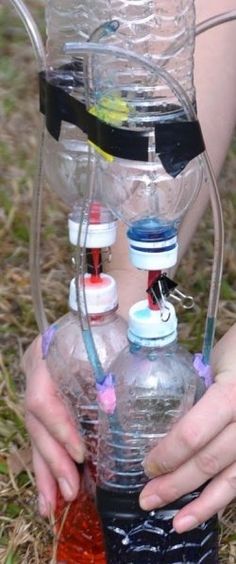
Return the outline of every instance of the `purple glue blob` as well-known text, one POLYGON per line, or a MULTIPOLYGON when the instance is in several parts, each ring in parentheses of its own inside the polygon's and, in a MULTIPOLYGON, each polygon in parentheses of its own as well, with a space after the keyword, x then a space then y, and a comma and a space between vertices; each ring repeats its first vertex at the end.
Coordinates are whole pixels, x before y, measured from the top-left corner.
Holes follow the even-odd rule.
POLYGON ((203 379, 207 388, 209 388, 212 384, 214 380, 213 378, 213 374, 211 366, 208 364, 204 364, 203 359, 202 353, 195 353, 194 358, 193 365, 199 376, 199 377, 203 379))
POLYGON ((116 406, 116 397, 114 385, 113 380, 113 376, 110 372, 105 378, 102 384, 97 383, 96 385, 97 391, 97 399, 100 406, 102 410, 106 413, 111 415, 114 413, 116 406))
POLYGON ((52 324, 54 325, 49 326, 42 336, 42 355, 43 359, 46 359, 49 351, 49 349, 55 333, 57 329, 57 325, 56 324, 52 324))

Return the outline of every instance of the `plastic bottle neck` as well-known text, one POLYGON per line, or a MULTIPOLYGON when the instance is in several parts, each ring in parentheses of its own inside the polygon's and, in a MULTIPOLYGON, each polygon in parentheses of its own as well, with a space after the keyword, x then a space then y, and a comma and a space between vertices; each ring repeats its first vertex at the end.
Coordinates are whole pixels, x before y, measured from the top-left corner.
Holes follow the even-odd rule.
POLYGON ((139 343, 129 341, 130 352, 133 354, 137 354, 141 352, 143 354, 148 356, 149 358, 153 356, 154 357, 158 354, 165 352, 171 353, 175 353, 177 349, 178 345, 177 339, 176 338, 172 340, 174 341, 169 342, 166 344, 158 345, 158 339, 150 339, 148 345, 146 338, 143 344, 139 343), (152 346, 151 340, 152 341, 154 341, 152 346))
MULTIPOLYGON (((90 314, 88 315, 90 323, 93 326, 97 326, 105 324, 110 323, 116 319, 118 306, 116 306, 116 307, 108 311, 94 314, 90 314)), ((70 310, 70 311, 73 316, 78 318, 78 311, 71 309, 70 310)))

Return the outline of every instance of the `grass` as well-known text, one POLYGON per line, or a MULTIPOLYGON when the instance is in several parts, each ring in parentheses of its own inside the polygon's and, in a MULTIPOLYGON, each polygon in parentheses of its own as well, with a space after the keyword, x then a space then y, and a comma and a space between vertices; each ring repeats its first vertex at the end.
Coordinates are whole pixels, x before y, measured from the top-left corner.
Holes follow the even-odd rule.
MULTIPOLYGON (((1 182, 0 189, 0 233, 1 237, 0 254, 1 273, 0 286, 0 342, 1 346, 0 367, 0 562, 4 564, 45 564, 50 562, 53 537, 51 525, 40 518, 37 512, 37 497, 31 463, 28 437, 25 429, 23 407, 24 379, 20 367, 22 352, 37 333, 32 307, 28 263, 28 254, 30 211, 39 119, 38 113, 36 68, 30 46, 22 27, 6 0, 0 7, 0 48, 2 55, 0 62, 0 104, 1 126, 0 157, 1 182)), ((70 258, 66 238, 65 211, 63 206, 50 192, 46 192, 44 208, 43 225, 44 243, 42 247, 42 281, 48 317, 52 320, 59 317, 66 309, 67 284, 71 275, 70 258)), ((191 350, 201 350, 206 310, 212 252, 212 218, 207 214, 178 273, 178 279, 183 290, 195 296, 199 307, 195 313, 181 313, 181 329, 182 339, 191 350)), ((226 229, 225 266, 221 293, 220 310, 217 327, 217 337, 221 336, 235 320, 236 306, 236 265, 234 244, 236 229, 236 194, 234 180, 236 169, 236 141, 230 149, 226 165, 221 178, 223 189, 222 197, 226 229)), ((221 528, 221 563, 236 563, 236 509, 233 503, 223 517, 221 528)), ((42 3, 31 0, 28 4, 33 10, 37 20, 42 22, 42 3)))

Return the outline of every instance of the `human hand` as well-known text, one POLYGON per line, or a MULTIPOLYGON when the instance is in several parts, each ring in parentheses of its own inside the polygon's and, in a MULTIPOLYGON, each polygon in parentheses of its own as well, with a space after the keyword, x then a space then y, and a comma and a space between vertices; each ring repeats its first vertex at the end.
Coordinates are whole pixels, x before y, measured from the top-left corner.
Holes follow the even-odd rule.
POLYGON ((49 374, 46 363, 42 358, 41 345, 41 337, 37 337, 24 354, 22 365, 26 378, 25 412, 26 426, 31 438, 33 463, 37 488, 39 493, 38 502, 39 510, 42 516, 49 516, 51 511, 55 510, 57 487, 57 482, 61 492, 66 501, 71 501, 76 498, 79 486, 79 474, 74 462, 82 463, 84 456, 84 449, 82 441, 76 430, 73 420, 58 394, 56 387, 49 374))
POLYGON ((164 506, 173 501, 194 490, 211 479, 199 497, 180 510, 174 518, 173 525, 177 532, 181 533, 192 529, 208 519, 228 504, 236 495, 236 363, 236 324, 219 342, 214 349, 212 363, 215 375, 215 382, 202 398, 173 428, 169 433, 146 457, 144 463, 144 469, 149 478, 153 478, 144 488, 140 496, 140 504, 143 509, 150 510, 164 506))

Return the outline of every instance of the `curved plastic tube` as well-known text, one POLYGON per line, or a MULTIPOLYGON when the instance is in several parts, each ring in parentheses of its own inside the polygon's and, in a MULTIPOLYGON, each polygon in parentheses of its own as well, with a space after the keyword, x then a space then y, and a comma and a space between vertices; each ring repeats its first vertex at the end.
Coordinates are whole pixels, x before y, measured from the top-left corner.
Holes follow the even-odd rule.
POLYGON ((95 160, 92 156, 92 147, 89 145, 87 169, 88 191, 85 195, 82 203, 82 207, 78 237, 75 260, 76 258, 76 294, 79 318, 84 341, 86 349, 96 381, 99 384, 104 381, 105 376, 94 341, 88 315, 85 290, 85 280, 84 276, 85 272, 86 242, 89 221, 90 207, 93 200, 95 181, 95 160), (83 310, 82 307, 82 303, 83 301, 83 310))
MULTIPOLYGON (((209 362, 210 354, 214 338, 216 317, 217 313, 223 264, 224 231, 222 211, 216 180, 213 173, 207 153, 205 152, 203 157, 209 176, 211 188, 210 191, 211 204, 213 213, 214 229, 214 259, 211 280, 208 309, 203 349, 203 359, 206 364, 209 362)), ((87 44, 77 43, 67 43, 64 48, 66 52, 72 55, 77 54, 112 54, 116 57, 121 56, 140 63, 147 69, 148 69, 160 79, 161 78, 170 88, 174 93, 185 110, 188 119, 196 119, 196 115, 193 107, 188 97, 178 82, 170 76, 170 74, 162 67, 160 67, 140 56, 126 50, 111 46, 105 46, 91 43, 87 44)))
POLYGON ((226 12, 210 18, 199 23, 196 27, 195 35, 197 36, 215 27, 223 24, 229 22, 234 21, 236 18, 236 10, 231 10, 233 11, 226 12))
POLYGON ((45 66, 46 59, 45 55, 45 51, 41 35, 37 26, 30 12, 22 0, 9 0, 17 12, 19 16, 22 21, 30 39, 32 45, 39 70, 42 70, 45 66))
MULTIPOLYGON (((211 201, 212 205, 215 229, 215 244, 214 259, 211 288, 210 293, 206 330, 204 342, 204 348, 205 352, 204 356, 205 362, 209 356, 209 352, 211 347, 210 342, 213 342, 214 335, 213 320, 216 314, 218 299, 215 294, 219 294, 219 288, 213 282, 219 275, 222 271, 222 264, 220 268, 220 260, 216 260, 216 257, 219 253, 219 247, 223 248, 222 242, 220 241, 223 235, 221 212, 219 208, 219 199, 218 192, 214 176, 211 169, 210 173, 211 181, 211 201), (215 206, 214 199, 218 202, 215 206)), ((32 252, 30 261, 32 278, 34 288, 33 293, 34 306, 39 327, 41 331, 47 326, 46 317, 44 311, 39 280, 39 246, 40 242, 39 238, 41 211, 41 171, 42 159, 39 155, 38 171, 36 177, 35 188, 34 192, 35 200, 33 204, 35 210, 32 215, 37 219, 32 224, 34 231, 34 244, 32 241, 31 250, 32 252)), ((38 67, 40 70, 45 67, 45 52, 41 36, 32 16, 22 0, 10 0, 20 17, 30 38, 36 58, 38 67)), ((199 23, 195 30, 197 36, 211 28, 236 19, 236 10, 219 15, 199 23)), ((41 132, 41 146, 43 143, 43 135, 41 132)), ((209 171, 209 159, 206 157, 208 169, 209 171)), ((39 152, 42 154, 42 145, 39 152)), ((147 65, 146 59, 144 64, 147 65)))
MULTIPOLYGON (((42 116, 40 127, 38 155, 33 189, 32 202, 31 228, 30 241, 30 256, 29 260, 30 268, 32 296, 36 320, 38 325, 39 330, 42 334, 48 326, 41 292, 40 277, 40 238, 41 216, 42 190, 42 173, 43 151, 45 132, 45 120, 42 116)), ((25 4, 20 0, 10 0, 10 2, 16 10, 25 27, 33 47, 39 73, 45 67, 46 57, 43 42, 39 30, 31 14, 25 4)))
POLYGON ((36 170, 33 189, 32 202, 31 224, 30 245, 30 254, 29 261, 31 281, 31 290, 36 320, 40 333, 43 334, 48 326, 41 290, 40 277, 40 245, 41 223, 41 213, 43 189, 42 190, 43 184, 43 174, 42 170, 43 166, 43 157, 45 134, 45 120, 44 116, 40 116, 41 120, 40 129, 39 146, 37 160, 36 170))

